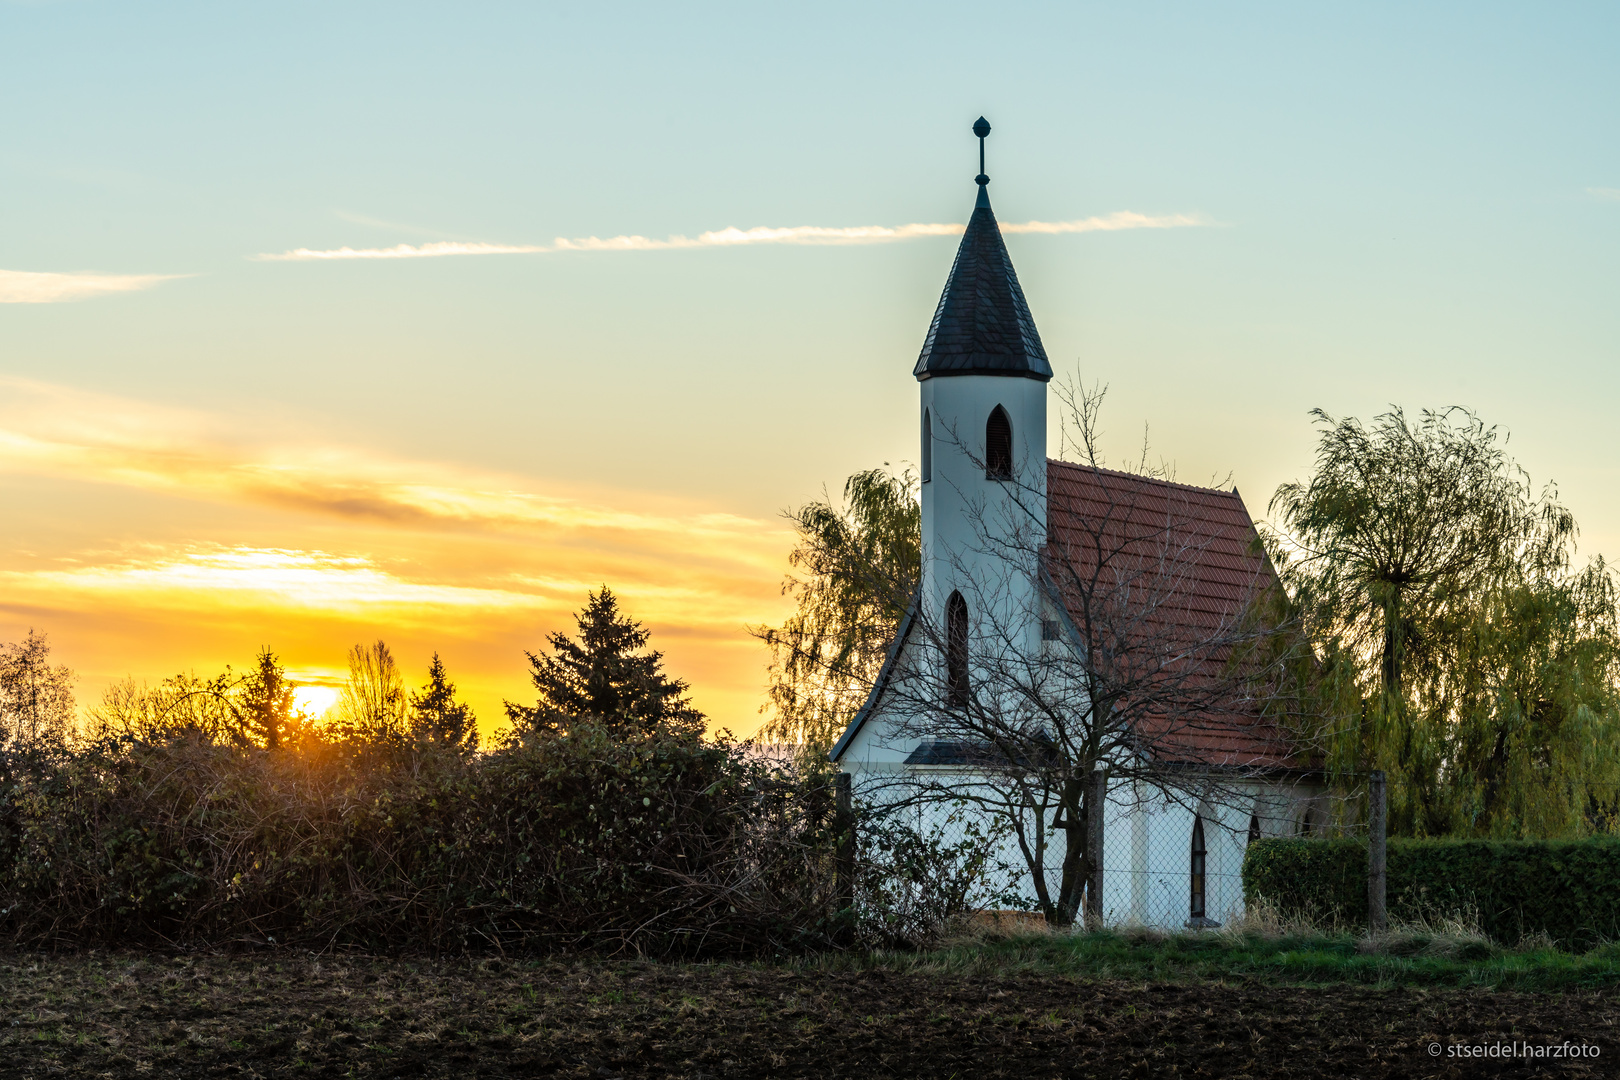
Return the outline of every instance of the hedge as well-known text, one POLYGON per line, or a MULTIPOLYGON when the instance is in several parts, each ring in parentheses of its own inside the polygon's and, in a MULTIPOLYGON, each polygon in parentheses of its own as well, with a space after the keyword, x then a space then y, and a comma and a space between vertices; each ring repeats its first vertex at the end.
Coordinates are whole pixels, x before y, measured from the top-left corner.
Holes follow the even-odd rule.
POLYGON ((532 951, 601 948, 651 954, 773 951, 822 944, 829 932, 832 799, 824 785, 773 771, 735 747, 662 736, 628 744, 582 722, 572 732, 474 756, 447 749, 339 743, 273 752, 182 737, 159 743, 117 738, 74 750, 0 753, 0 943, 31 946, 130 945, 209 947, 285 944, 438 950, 493 948, 532 951))
MULTIPOLYGON (((1391 921, 1408 921, 1477 911, 1482 930, 1494 940, 1510 943, 1543 931, 1564 948, 1585 949, 1601 941, 1620 939, 1620 838, 1600 837, 1567 841, 1423 840, 1391 839, 1388 843, 1386 897, 1391 921)), ((1264 898, 1286 914, 1365 926, 1367 917, 1366 875, 1367 845, 1362 840, 1268 839, 1251 842, 1244 858, 1243 879, 1246 902, 1264 898)))

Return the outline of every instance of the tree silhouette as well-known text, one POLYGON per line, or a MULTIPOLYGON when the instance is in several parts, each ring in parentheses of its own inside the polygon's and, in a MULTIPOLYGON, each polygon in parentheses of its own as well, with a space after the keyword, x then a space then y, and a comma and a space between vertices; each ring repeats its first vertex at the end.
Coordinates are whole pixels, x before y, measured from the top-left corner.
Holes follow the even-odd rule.
POLYGON ((787 513, 800 539, 788 559, 795 572, 783 584, 783 593, 797 597, 797 610, 779 627, 754 627, 750 631, 771 649, 769 693, 772 713, 763 730, 771 738, 805 745, 815 757, 825 753, 857 712, 876 677, 917 584, 920 571, 920 508, 915 474, 873 469, 853 474, 844 484, 842 509, 824 498, 787 513))
POLYGON ((474 713, 469 706, 456 700, 454 684, 450 682, 440 656, 435 651, 430 665, 428 682, 421 693, 410 694, 411 725, 413 733, 437 744, 470 750, 476 749, 478 740, 474 713))
POLYGON ((280 748, 294 719, 294 701, 293 688, 286 678, 286 673, 275 654, 264 647, 257 658, 255 670, 243 679, 240 688, 239 724, 243 737, 272 751, 280 748))
POLYGON ((587 606, 577 614, 578 640, 558 631, 546 637, 552 653, 543 657, 529 652, 532 682, 540 697, 533 708, 506 702, 505 708, 519 735, 526 731, 564 734, 574 720, 589 719, 607 725, 627 737, 643 736, 661 728, 691 740, 701 738, 706 718, 689 703, 687 682, 664 675, 660 651, 645 651, 651 632, 620 613, 615 595, 604 585, 600 591, 588 594, 587 606))

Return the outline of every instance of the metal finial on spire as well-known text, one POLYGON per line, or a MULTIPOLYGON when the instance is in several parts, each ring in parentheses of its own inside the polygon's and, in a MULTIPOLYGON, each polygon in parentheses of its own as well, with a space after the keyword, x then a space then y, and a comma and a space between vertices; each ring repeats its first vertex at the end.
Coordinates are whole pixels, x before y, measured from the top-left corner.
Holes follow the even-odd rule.
POLYGON ((985 167, 985 153, 984 140, 991 131, 991 126, 982 115, 974 124, 972 128, 974 133, 980 140, 980 173, 975 179, 978 185, 983 189, 989 182, 989 178, 986 174, 985 167))

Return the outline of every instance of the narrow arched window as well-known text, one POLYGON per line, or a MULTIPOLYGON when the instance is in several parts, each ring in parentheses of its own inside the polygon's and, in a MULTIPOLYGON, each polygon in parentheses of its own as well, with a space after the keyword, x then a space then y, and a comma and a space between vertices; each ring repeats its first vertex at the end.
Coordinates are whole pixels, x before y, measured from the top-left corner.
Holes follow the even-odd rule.
POLYGON ((1307 808, 1301 820, 1300 835, 1308 838, 1317 834, 1318 826, 1314 809, 1307 808))
POLYGON ((1248 831, 1248 842, 1252 843, 1260 839, 1262 835, 1261 826, 1257 815, 1252 814, 1249 824, 1248 831))
POLYGON ((1206 918, 1206 861, 1207 855, 1201 817, 1195 815, 1192 833, 1190 857, 1190 919, 1195 920, 1206 918))
POLYGON ((1012 431, 1009 416, 1001 406, 997 405, 988 418, 986 429, 986 477, 993 480, 1012 480, 1012 431))
POLYGON ((968 660, 968 613, 967 604, 959 592, 953 591, 946 604, 946 701, 949 706, 961 706, 967 703, 969 695, 968 660))
POLYGON ((921 482, 926 483, 931 480, 932 440, 931 421, 931 411, 925 408, 922 417, 921 445, 920 464, 921 482))

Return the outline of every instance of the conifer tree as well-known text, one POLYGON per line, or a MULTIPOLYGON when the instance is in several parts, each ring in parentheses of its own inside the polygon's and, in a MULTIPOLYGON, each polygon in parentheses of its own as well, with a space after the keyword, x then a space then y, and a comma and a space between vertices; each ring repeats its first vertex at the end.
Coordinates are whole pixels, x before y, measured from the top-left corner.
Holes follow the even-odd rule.
POLYGON ((578 629, 577 640, 560 631, 547 635, 550 655, 527 654, 531 664, 531 679, 540 697, 533 707, 504 703, 518 735, 526 731, 565 733, 573 720, 586 719, 607 725, 627 737, 640 737, 661 729, 694 741, 702 736, 706 718, 689 703, 687 682, 664 675, 660 651, 646 651, 651 632, 620 613, 615 595, 604 585, 600 591, 588 594, 587 606, 575 616, 578 629))
POLYGON ((428 682, 421 692, 410 694, 411 727, 414 734, 431 742, 450 747, 472 750, 476 749, 478 741, 475 716, 471 707, 455 699, 455 685, 448 680, 446 670, 440 657, 435 651, 430 664, 428 682))
POLYGON ((240 735, 246 740, 270 750, 276 750, 283 745, 294 717, 294 701, 293 688, 286 678, 286 673, 275 654, 264 647, 257 658, 254 670, 242 680, 239 691, 239 707, 234 711, 239 718, 240 735))

